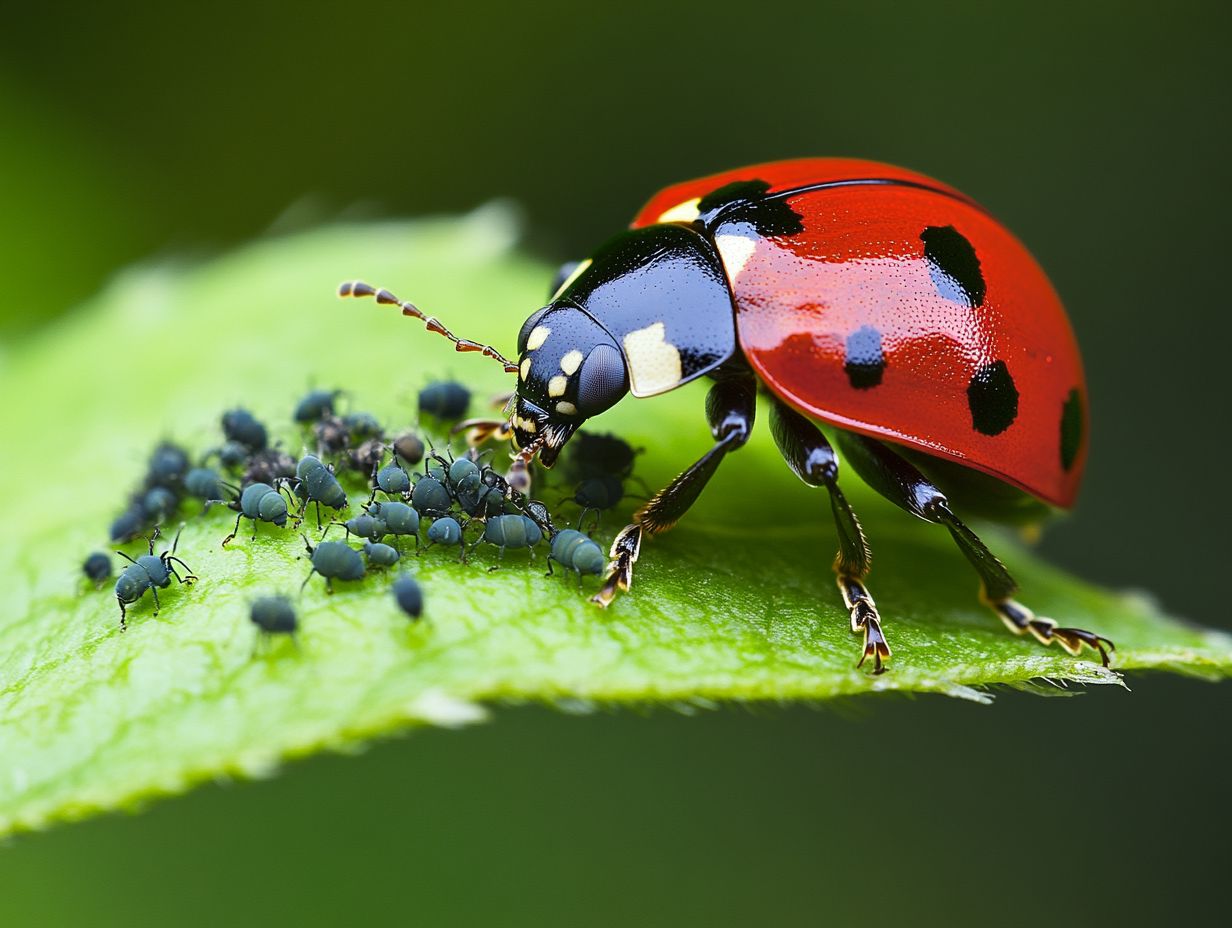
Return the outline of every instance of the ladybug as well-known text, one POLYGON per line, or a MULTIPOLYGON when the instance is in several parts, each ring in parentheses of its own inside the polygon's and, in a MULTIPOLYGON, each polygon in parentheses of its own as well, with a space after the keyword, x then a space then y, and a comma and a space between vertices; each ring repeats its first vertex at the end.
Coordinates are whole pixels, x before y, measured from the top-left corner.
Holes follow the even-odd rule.
POLYGON ((342 285, 341 296, 375 296, 451 339, 458 351, 481 351, 518 376, 509 422, 494 423, 490 433, 513 434, 516 472, 536 457, 549 468, 579 426, 627 396, 652 397, 704 376, 713 382, 705 406, 715 444, 639 511, 613 542, 605 584, 592 600, 603 607, 629 587, 644 537, 671 529, 696 499, 725 457, 748 442, 759 388, 768 396, 773 436, 788 466, 809 486, 828 490, 840 547, 834 566, 853 632, 863 635, 863 656, 879 674, 892 654, 867 583, 871 553, 858 518, 839 487, 839 459, 817 423, 827 424, 847 463, 871 488, 914 516, 945 527, 981 579, 981 598, 1011 630, 1076 653, 1089 646, 1108 664, 1109 639, 1037 616, 1013 598, 1018 585, 998 559, 956 513, 970 512, 1008 522, 1029 522, 1074 502, 1087 454, 1087 396, 1080 353, 1061 302, 1043 271, 1022 244, 980 205, 948 185, 907 169, 852 159, 801 159, 746 167, 668 187, 651 198, 626 230, 565 271, 548 304, 527 318, 518 335, 516 364, 488 346, 460 338, 410 304, 362 282, 342 285))

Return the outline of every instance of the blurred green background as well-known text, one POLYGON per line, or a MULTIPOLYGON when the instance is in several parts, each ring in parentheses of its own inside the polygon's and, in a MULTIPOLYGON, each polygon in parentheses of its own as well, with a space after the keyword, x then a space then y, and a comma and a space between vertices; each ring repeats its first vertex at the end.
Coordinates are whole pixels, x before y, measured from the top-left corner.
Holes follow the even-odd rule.
MULTIPOLYGON (((205 257, 240 241, 334 219, 462 210, 504 196, 525 208, 529 247, 553 262, 587 252, 662 184, 748 162, 834 153, 903 163, 961 187, 999 214, 1039 257, 1067 302, 1088 362, 1094 445, 1081 507, 1044 539, 1049 556, 1093 580, 1152 591, 1173 611, 1209 625, 1231 627, 1220 582, 1228 555, 1223 350, 1232 331, 1226 287, 1230 76, 1227 12, 1217 3, 652 4, 420 5, 168 6, 144 1, 122 6, 33 4, 7 10, 0 48, 0 264, 0 361, 131 261, 205 257)), ((272 783, 206 789, 135 818, 117 816, 19 839, 0 851, 0 924, 77 924, 410 921, 432 924, 775 924, 831 921, 1137 923, 1214 914, 1226 855, 1228 689, 1148 677, 1071 701, 1004 694, 992 710, 932 700, 875 701, 815 710, 726 710, 693 718, 617 714, 575 719, 542 710, 500 710, 496 723, 461 732, 426 732, 353 758, 309 760, 272 783)))

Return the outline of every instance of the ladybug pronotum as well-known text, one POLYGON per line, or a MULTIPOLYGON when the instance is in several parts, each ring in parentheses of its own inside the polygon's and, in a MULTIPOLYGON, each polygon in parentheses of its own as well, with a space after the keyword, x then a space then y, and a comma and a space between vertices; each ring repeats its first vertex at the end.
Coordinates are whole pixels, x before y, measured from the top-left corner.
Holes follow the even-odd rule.
POLYGON ((1042 270, 1021 243, 983 208, 955 189, 915 172, 879 163, 844 159, 803 159, 747 167, 669 187, 650 198, 629 227, 565 273, 548 304, 527 319, 518 335, 516 364, 490 347, 455 336, 439 322, 389 293, 358 282, 341 285, 342 296, 376 296, 449 338, 459 351, 481 351, 518 376, 510 420, 490 423, 487 434, 510 435, 518 448, 512 473, 522 472, 535 457, 548 468, 580 425, 629 395, 648 398, 704 376, 713 381, 705 407, 715 444, 641 509, 613 541, 605 584, 592 600, 604 607, 631 584, 643 537, 666 531, 682 517, 726 456, 744 446, 752 430, 759 384, 770 397, 771 430, 786 463, 807 485, 828 490, 838 533, 837 582, 855 633, 863 635, 863 656, 880 673, 891 652, 866 581, 871 555, 860 523, 839 487, 838 458, 815 422, 826 423, 850 467, 876 492, 917 517, 945 527, 981 579, 981 597, 1013 632, 1078 653, 1085 646, 1097 651, 1106 666, 1112 643, 1102 636, 1037 616, 1012 598, 1018 584, 955 510, 1012 522, 1030 522, 1075 500, 1086 457, 1087 396, 1079 350, 1061 302, 1042 270))

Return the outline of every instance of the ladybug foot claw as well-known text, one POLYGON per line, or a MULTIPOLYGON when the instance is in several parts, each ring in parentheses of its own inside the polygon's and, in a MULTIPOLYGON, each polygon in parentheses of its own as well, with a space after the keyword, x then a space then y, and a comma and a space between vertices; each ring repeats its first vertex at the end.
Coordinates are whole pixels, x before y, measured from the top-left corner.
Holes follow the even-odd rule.
POLYGON ((608 574, 604 585, 589 601, 605 609, 615 598, 619 591, 628 591, 632 582, 633 566, 640 554, 642 531, 638 524, 628 525, 615 539, 609 553, 611 560, 608 566, 608 574))
POLYGON ((870 656, 874 661, 872 675, 878 675, 884 673, 886 669, 885 662, 889 660, 891 652, 877 617, 869 617, 864 624, 864 640, 863 653, 856 667, 861 667, 870 656))
POLYGON ((1083 629, 1059 626, 1054 620, 1044 617, 1038 617, 1027 608, 1012 600, 1005 600, 991 604, 1009 629, 1017 634, 1029 633, 1045 646, 1057 642, 1070 654, 1077 657, 1085 646, 1098 652, 1103 666, 1108 667, 1110 662, 1109 653, 1115 651, 1115 646, 1110 639, 1083 629))
POLYGON ((1059 642, 1064 649, 1072 655, 1076 656, 1080 654, 1084 646, 1098 652, 1103 666, 1108 668, 1110 661, 1109 652, 1115 652, 1115 646, 1111 640, 1091 632, 1079 628, 1053 626, 1050 630, 1052 638, 1059 642))

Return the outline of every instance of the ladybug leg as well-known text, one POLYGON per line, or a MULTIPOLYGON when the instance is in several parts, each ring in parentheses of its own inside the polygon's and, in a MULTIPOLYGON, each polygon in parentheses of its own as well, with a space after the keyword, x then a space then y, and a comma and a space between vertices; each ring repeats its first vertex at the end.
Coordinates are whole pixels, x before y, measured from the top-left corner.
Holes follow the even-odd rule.
POLYGON ((657 534, 671 529, 697 499, 727 453, 743 446, 752 432, 756 405, 756 380, 749 372, 743 372, 717 381, 707 394, 706 413, 716 444, 636 512, 633 523, 625 527, 616 537, 610 549, 606 580, 598 593, 591 597, 591 602, 603 607, 609 606, 619 591, 628 591, 632 581, 633 566, 639 558, 643 536, 657 534))
POLYGON ((947 497, 911 464, 882 443, 853 433, 837 432, 837 437, 845 458, 868 485, 890 501, 923 520, 944 525, 981 580, 981 600, 989 606, 1015 635, 1029 633, 1044 645, 1059 643, 1071 654, 1078 655, 1084 646, 1097 651, 1104 666, 1109 665, 1109 652, 1116 649, 1109 639, 1086 630, 1060 626, 1051 619, 1038 616, 1012 598, 1019 586, 1005 567, 976 534, 960 520, 950 507, 947 497))
POLYGON ((874 674, 882 673, 891 654, 874 600, 863 582, 871 567, 871 553, 858 519, 837 484, 838 460, 828 441, 813 423, 782 403, 775 401, 771 408, 771 427, 777 445, 789 467, 810 487, 824 487, 828 490, 838 535, 839 549, 834 564, 839 589, 850 615, 852 633, 863 634, 863 652, 857 667, 872 657, 874 674))

